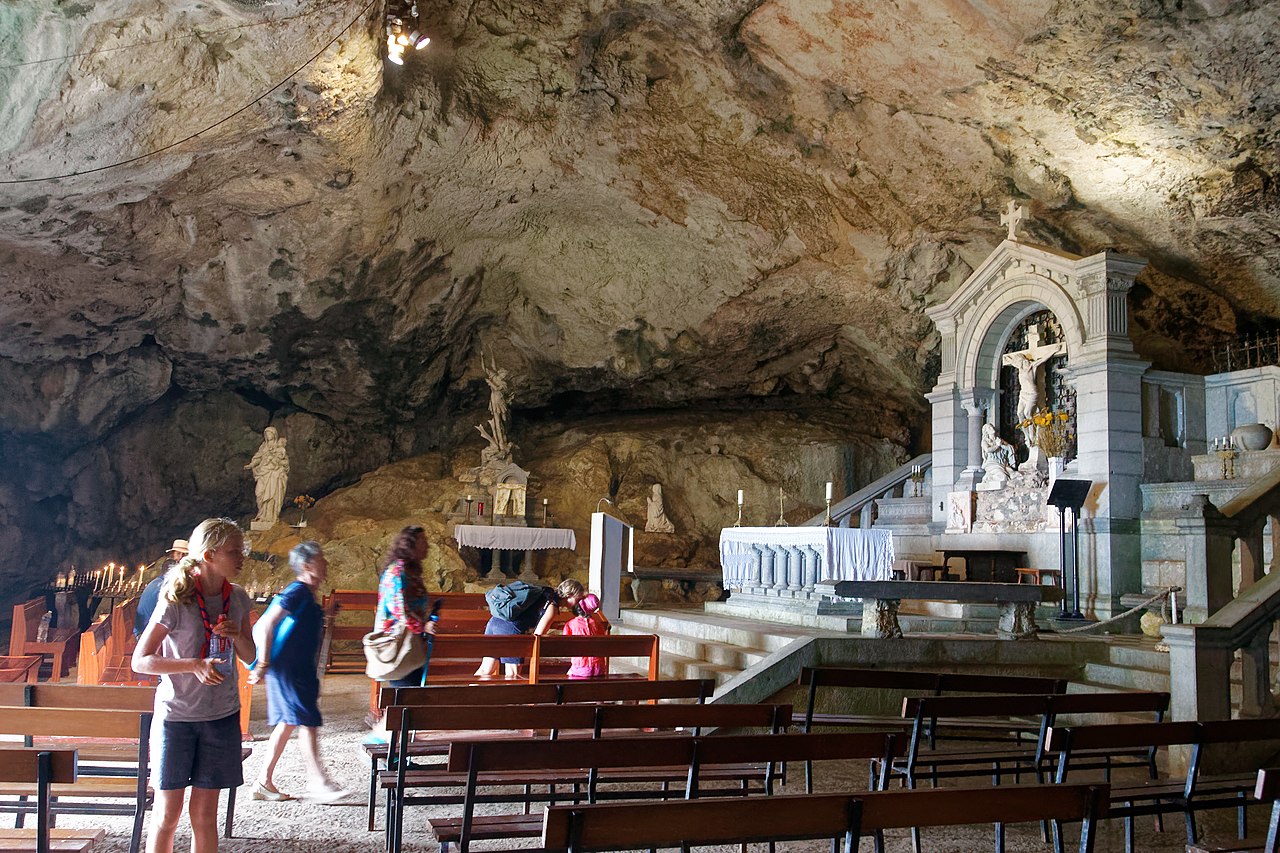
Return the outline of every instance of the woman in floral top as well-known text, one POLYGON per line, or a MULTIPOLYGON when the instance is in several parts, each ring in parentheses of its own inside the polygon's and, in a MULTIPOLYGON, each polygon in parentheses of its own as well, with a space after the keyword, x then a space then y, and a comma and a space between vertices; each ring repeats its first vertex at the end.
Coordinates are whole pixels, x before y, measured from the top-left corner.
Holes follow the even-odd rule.
MULTIPOLYGON (((422 560, 427 554, 428 545, 423 527, 410 526, 402 529, 393 541, 388 551, 379 583, 378 605, 375 620, 375 630, 390 633, 406 630, 416 633, 435 633, 435 623, 428 619, 428 596, 422 576, 422 560)), ((387 682, 392 687, 415 687, 421 683, 423 669, 419 668, 400 679, 387 682)))

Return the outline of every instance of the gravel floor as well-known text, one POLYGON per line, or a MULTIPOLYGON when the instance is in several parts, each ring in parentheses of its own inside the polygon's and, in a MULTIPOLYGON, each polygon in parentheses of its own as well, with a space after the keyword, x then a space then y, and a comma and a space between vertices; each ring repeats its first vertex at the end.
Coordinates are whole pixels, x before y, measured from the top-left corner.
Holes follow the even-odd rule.
MULTIPOLYGON (((339 804, 323 805, 297 801, 278 803, 252 801, 248 785, 238 792, 234 838, 221 841, 223 851, 297 851, 301 853, 382 850, 382 832, 367 832, 365 806, 368 763, 359 745, 368 732, 364 723, 369 683, 361 676, 341 676, 326 678, 322 706, 327 722, 322 732, 322 752, 334 776, 355 793, 339 804)), ((923 849, 929 853, 967 853, 994 849, 994 832, 990 826, 927 830, 923 849)), ((97 849, 114 853, 128 850, 129 819, 68 816, 59 819, 59 826, 104 825, 108 839, 97 849)), ((1166 819, 1167 833, 1155 833, 1147 820, 1139 826, 1138 851, 1185 851, 1181 819, 1166 819)), ((455 811, 446 807, 408 809, 406 813, 406 850, 433 850, 426 818, 455 811)), ((818 778, 821 790, 865 790, 865 764, 820 767, 818 778)), ((266 736, 265 697, 260 688, 254 700, 253 733, 258 740, 254 754, 245 763, 245 777, 251 784, 262 762, 266 736)), ((298 793, 307 787, 296 745, 289 745, 275 775, 279 789, 298 793)), ((1040 841, 1038 826, 1009 826, 1006 849, 1012 853, 1052 849, 1040 841)), ((1104 822, 1096 850, 1107 853, 1124 850, 1120 822, 1104 822)), ((1233 831, 1233 815, 1221 812, 1201 820, 1211 838, 1228 838, 1233 831)), ((889 853, 904 853, 911 848, 905 832, 889 837, 889 853)), ((179 831, 176 850, 189 850, 190 837, 185 821, 179 831)), ((795 850, 828 851, 828 843, 780 845, 795 850)), ((1267 817, 1260 808, 1251 814, 1251 827, 1264 831, 1267 817)), ((475 851, 498 846, 493 843, 477 843, 475 851)), ((532 839, 524 844, 506 844, 502 847, 533 846, 532 839)), ((493 804, 487 808, 495 813, 506 809, 493 804)))

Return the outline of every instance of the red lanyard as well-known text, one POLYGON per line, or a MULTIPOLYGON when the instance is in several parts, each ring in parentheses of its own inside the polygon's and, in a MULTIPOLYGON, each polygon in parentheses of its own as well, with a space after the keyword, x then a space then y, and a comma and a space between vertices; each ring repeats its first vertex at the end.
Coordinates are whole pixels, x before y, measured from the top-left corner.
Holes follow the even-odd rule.
MULTIPOLYGON (((210 621, 202 588, 202 580, 198 572, 194 574, 196 580, 195 591, 198 607, 206 634, 205 647, 207 649, 213 635, 213 625, 210 621)), ((231 594, 231 585, 224 577, 222 584, 222 617, 226 616, 229 611, 229 605, 231 594)))

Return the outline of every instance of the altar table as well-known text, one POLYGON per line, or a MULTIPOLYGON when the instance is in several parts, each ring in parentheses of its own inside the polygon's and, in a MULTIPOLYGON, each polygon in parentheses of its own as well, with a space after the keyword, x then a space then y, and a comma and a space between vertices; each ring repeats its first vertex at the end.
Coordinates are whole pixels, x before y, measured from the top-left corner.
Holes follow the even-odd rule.
POLYGON ((815 580, 889 580, 894 556, 892 537, 888 531, 850 528, 804 526, 800 527, 736 527, 723 529, 719 542, 724 586, 739 589, 759 585, 810 588, 815 580), (762 556, 766 561, 775 560, 777 564, 794 563, 797 558, 804 560, 806 578, 798 582, 795 577, 785 578, 779 564, 772 579, 754 577, 761 564, 762 556))
POLYGON ((559 549, 576 550, 576 538, 573 529, 551 528, 532 528, 511 526, 457 525, 453 531, 459 546, 504 550, 517 550, 521 551, 559 549))

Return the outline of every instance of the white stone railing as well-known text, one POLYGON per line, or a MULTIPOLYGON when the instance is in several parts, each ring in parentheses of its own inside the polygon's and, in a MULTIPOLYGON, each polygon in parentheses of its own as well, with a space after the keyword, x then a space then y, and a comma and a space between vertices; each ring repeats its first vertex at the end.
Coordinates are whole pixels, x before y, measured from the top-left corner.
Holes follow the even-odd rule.
MULTIPOLYGON (((831 514, 833 525, 846 528, 870 529, 874 521, 875 501, 880 499, 912 496, 914 486, 910 475, 917 465, 925 476, 919 486, 921 496, 927 495, 932 454, 921 454, 903 465, 878 479, 872 483, 832 505, 831 514)), ((802 523, 802 526, 822 526, 826 521, 826 511, 802 523)))

